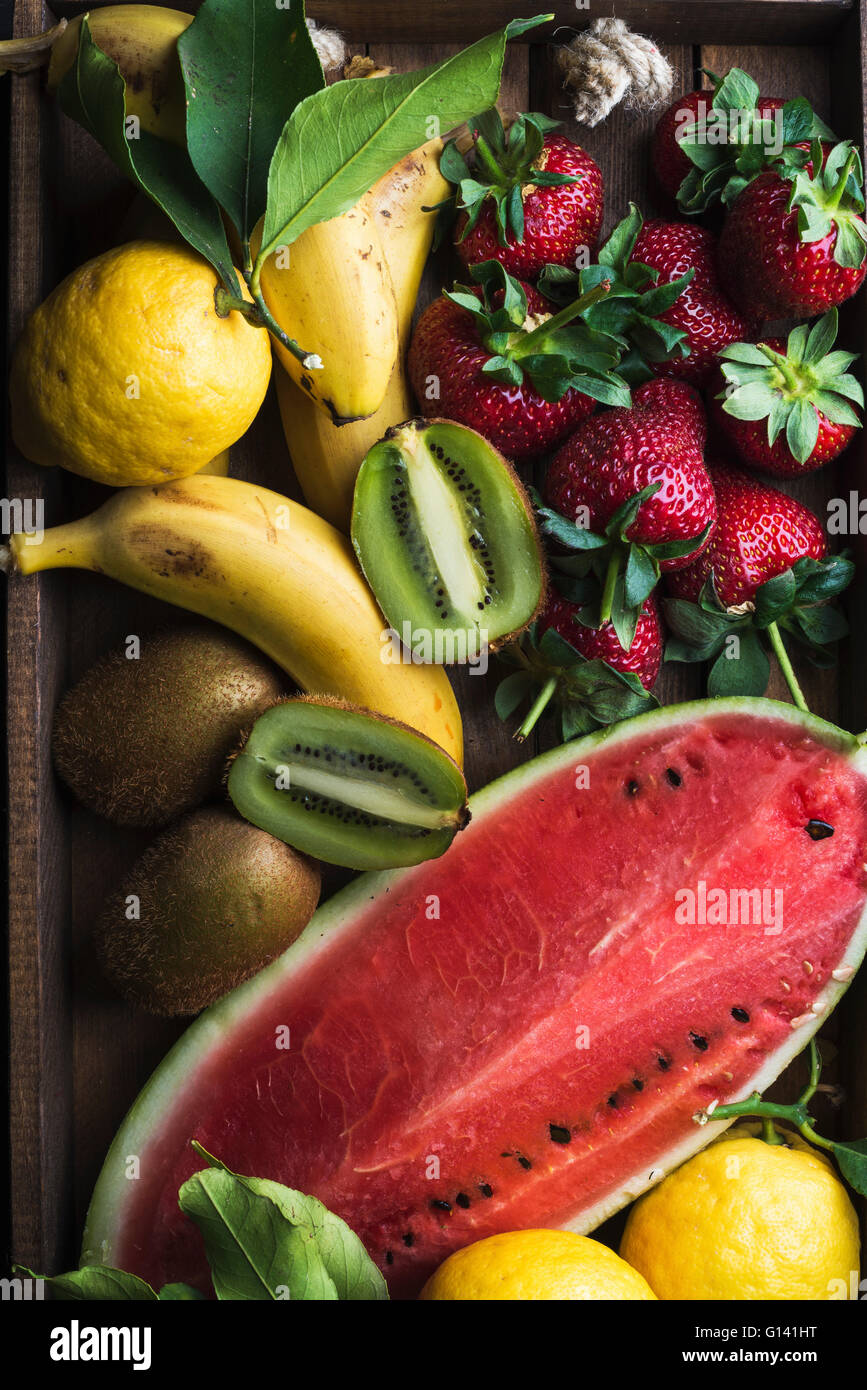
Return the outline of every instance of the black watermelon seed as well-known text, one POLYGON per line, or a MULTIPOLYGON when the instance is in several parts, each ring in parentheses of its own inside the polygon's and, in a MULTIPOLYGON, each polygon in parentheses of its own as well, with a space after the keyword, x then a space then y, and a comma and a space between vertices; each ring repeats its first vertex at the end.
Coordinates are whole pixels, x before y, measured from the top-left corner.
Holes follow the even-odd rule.
POLYGON ((385 1260, 388 1265, 392 1265, 394 1260, 394 1256, 392 1250, 387 1250, 385 1253, 385 1260))
POLYGON ((634 1078, 632 1082, 632 1086, 636 1091, 641 1092, 644 1086, 644 1082, 638 1078, 634 1078))
POLYGON ((736 1021, 744 1023, 749 1022, 750 1017, 748 1012, 742 1008, 738 1007, 733 1007, 731 1012, 736 1021))
POLYGON ((708 1043, 707 1039, 690 1031, 689 1037, 697 1049, 701 1051, 706 1051, 708 1047, 708 1043))
POLYGON ((628 795, 635 796, 639 790, 639 786, 638 782, 634 780, 630 780, 627 784, 626 788, 628 795))
POLYGON ((505 1151, 500 1153, 500 1157, 505 1158, 509 1158, 513 1156, 512 1151, 505 1151))
POLYGON ((450 1203, 442 1199, 432 1199, 430 1204, 433 1209, 449 1213, 453 1210, 450 1203))
POLYGON ((570 1130, 566 1127, 553 1124, 549 1124, 549 1131, 551 1140, 556 1143, 561 1144, 567 1144, 571 1142, 572 1135, 570 1130))
POLYGON ((667 1059, 659 1055, 657 1058, 658 1065, 662 1071, 668 1071, 670 1064, 670 1060, 667 1059))
POLYGON ((607 1102, 608 1106, 612 1108, 618 1108, 618 1101, 616 1093, 609 1096, 607 1102))
POLYGON ((832 836, 834 832, 834 828, 828 823, 819 819, 811 819, 807 824, 805 828, 808 834, 815 842, 832 836))
POLYGON ((518 1163, 526 1170, 531 1169, 532 1165, 531 1161, 523 1155, 517 1155, 518 1163))
POLYGON ((666 775, 669 782, 673 787, 679 787, 682 783, 682 778, 676 770, 672 768, 668 768, 666 771, 666 775))
POLYGON ((478 1188, 484 1198, 491 1198, 493 1195, 493 1188, 487 1183, 478 1184, 478 1188))
POLYGON ((465 1193, 461 1192, 456 1195, 456 1204, 463 1209, 469 1208, 471 1204, 469 1196, 465 1193))
POLYGON ((402 1239, 404 1244, 408 1247, 412 1247, 414 1243, 414 1236, 412 1232, 408 1232, 403 1235, 402 1239))

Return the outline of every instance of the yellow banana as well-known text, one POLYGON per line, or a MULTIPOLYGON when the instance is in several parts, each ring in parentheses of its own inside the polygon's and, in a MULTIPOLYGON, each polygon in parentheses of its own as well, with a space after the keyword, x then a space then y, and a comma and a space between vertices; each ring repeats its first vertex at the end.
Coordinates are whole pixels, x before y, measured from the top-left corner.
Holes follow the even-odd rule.
MULTIPOLYGON (((268 309, 282 329, 312 355, 320 357, 323 368, 310 371, 275 339, 273 348, 289 374, 315 404, 338 424, 370 416, 381 407, 398 354, 398 318, 392 279, 374 218, 361 202, 346 213, 308 228, 288 247, 277 247, 264 263, 259 284, 268 309)), ((259 253, 262 226, 261 219, 250 242, 254 257, 259 253)))
POLYGON ((414 308, 433 236, 435 213, 422 211, 447 197, 450 186, 438 170, 442 140, 433 140, 405 157, 376 184, 363 200, 377 225, 392 278, 397 308, 399 352, 382 405, 373 415, 338 428, 278 366, 274 376, 283 427, 294 470, 308 505, 335 526, 348 532, 356 477, 365 454, 392 426, 406 421, 413 413, 413 402, 404 367, 414 308))
POLYGON ((198 474, 163 486, 124 488, 88 517, 47 530, 42 537, 14 534, 3 557, 4 567, 26 574, 53 568, 76 568, 101 572, 148 594, 222 623, 260 647, 307 692, 336 696, 408 723, 441 745, 459 763, 463 752, 460 714, 444 669, 395 660, 395 644, 388 640, 383 619, 355 561, 350 541, 303 506, 267 489, 232 478, 198 474))
MULTIPOLYGON (((185 143, 186 112, 184 84, 176 48, 178 38, 192 22, 193 16, 158 5, 136 4, 117 4, 94 9, 88 13, 88 22, 95 44, 115 61, 126 85, 126 112, 139 118, 141 128, 178 146, 185 143)), ((54 42, 49 62, 47 86, 53 92, 76 59, 82 16, 76 16, 54 42)))

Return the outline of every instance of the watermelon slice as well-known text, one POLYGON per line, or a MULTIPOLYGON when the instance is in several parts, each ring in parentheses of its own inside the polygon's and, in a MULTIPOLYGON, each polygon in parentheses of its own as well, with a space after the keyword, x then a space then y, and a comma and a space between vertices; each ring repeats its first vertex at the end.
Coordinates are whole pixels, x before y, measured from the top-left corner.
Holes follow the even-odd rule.
POLYGON ((696 1112, 768 1086, 832 1010, 862 957, 867 933, 867 752, 835 727, 768 700, 728 700, 669 707, 553 751, 513 772, 474 797, 472 822, 441 860, 359 879, 318 912, 300 939, 276 962, 207 1011, 180 1040, 139 1096, 109 1151, 89 1210, 83 1259, 127 1268, 155 1285, 181 1280, 209 1288, 200 1236, 177 1206, 178 1187, 201 1163, 189 1146, 193 1137, 237 1172, 275 1179, 319 1198, 354 1227, 385 1274, 393 1296, 410 1297, 451 1250, 494 1232, 534 1225, 589 1231, 724 1128, 694 1123, 696 1112), (138 1180, 127 1177, 129 1155, 141 1158, 138 1180))

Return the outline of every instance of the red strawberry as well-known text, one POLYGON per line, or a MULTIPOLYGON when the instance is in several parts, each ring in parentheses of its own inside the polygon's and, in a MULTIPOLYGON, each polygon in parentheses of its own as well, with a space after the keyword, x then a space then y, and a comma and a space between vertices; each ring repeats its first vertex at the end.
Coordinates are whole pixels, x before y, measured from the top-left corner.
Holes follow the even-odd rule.
POLYGON ((786 632, 820 665, 831 664, 829 645, 847 632, 845 618, 828 602, 850 583, 854 568, 846 557, 827 555, 826 535, 817 517, 796 500, 738 470, 718 464, 709 468, 717 496, 718 522, 710 542, 703 554, 686 568, 666 577, 665 619, 674 637, 666 649, 667 660, 714 661, 707 680, 710 696, 764 694, 770 674, 769 648, 776 656, 796 705, 808 709, 784 642, 786 632))
POLYGON ((604 411, 584 423, 555 455, 545 482, 545 499, 557 513, 595 532, 603 532, 622 507, 649 486, 658 485, 656 492, 644 499, 624 533, 626 540, 645 547, 672 546, 684 553, 660 553, 660 571, 683 568, 706 546, 716 515, 713 489, 696 441, 694 399, 689 395, 684 427, 678 427, 676 398, 669 388, 665 411, 658 414, 652 392, 637 400, 632 409, 616 408, 604 411))
POLYGON ((524 460, 558 446, 595 408, 596 399, 629 401, 629 388, 613 371, 620 354, 615 340, 593 337, 582 323, 564 327, 578 316, 588 296, 554 315, 556 307, 533 287, 507 277, 500 262, 491 261, 470 270, 484 291, 459 289, 433 302, 423 313, 415 329, 408 357, 409 378, 424 416, 445 417, 474 428, 511 459, 524 460), (582 359, 585 344, 589 345, 592 356, 582 359))
POLYGON ((495 706, 501 718, 506 719, 528 698, 531 706, 515 737, 525 739, 550 703, 560 707, 563 740, 644 712, 659 704, 649 692, 658 677, 662 655, 662 631, 655 599, 648 597, 642 606, 626 651, 613 624, 608 621, 596 628, 587 625, 598 602, 598 589, 587 579, 595 595, 591 604, 569 600, 557 593, 551 595, 539 620, 500 656, 508 664, 518 668, 498 686, 495 706))
POLYGON ((538 621, 538 636, 552 627, 587 660, 600 659, 617 671, 634 674, 647 691, 652 689, 658 677, 662 658, 662 634, 657 605, 652 596, 644 601, 632 643, 626 652, 621 645, 613 625, 609 621, 598 628, 585 626, 578 617, 583 605, 574 603, 555 592, 551 594, 538 621))
POLYGON ((841 303, 857 291, 867 273, 867 224, 861 214, 864 208, 859 158, 848 141, 822 151, 814 141, 810 158, 797 172, 791 163, 760 173, 736 198, 725 222, 719 244, 718 262, 722 287, 747 317, 760 320, 788 317, 811 317, 841 303))
POLYGON ((698 452, 703 454, 707 436, 707 420, 702 398, 698 390, 685 382, 658 378, 644 384, 634 391, 632 397, 633 405, 650 409, 658 419, 674 426, 683 438, 693 445, 698 452))
POLYGON ((730 439, 743 462, 779 476, 798 476, 829 463, 845 448, 859 426, 864 397, 860 384, 847 370, 856 354, 832 350, 837 328, 837 311, 833 308, 809 332, 805 324, 792 331, 787 341, 772 338, 757 344, 737 344, 723 351, 712 394, 712 409, 719 426, 730 439))
POLYGON ((750 336, 751 324, 743 318, 719 288, 715 261, 716 239, 710 231, 693 223, 652 220, 643 224, 629 258, 629 262, 644 264, 658 272, 657 285, 669 284, 693 269, 693 276, 670 308, 657 315, 661 321, 683 331, 690 352, 687 356, 653 364, 653 370, 662 376, 674 376, 698 384, 706 382, 714 368, 716 354, 725 346, 750 336))
POLYGON ((632 202, 628 212, 599 251, 598 262, 578 271, 548 265, 539 280, 539 288, 559 302, 606 282, 610 295, 592 305, 583 316, 590 326, 620 335, 630 346, 624 367, 640 378, 650 372, 704 384, 715 366, 715 354, 729 343, 748 337, 751 326, 719 290, 715 262, 716 240, 711 232, 692 223, 655 220, 645 223, 637 206, 632 202))
POLYGON ((719 600, 727 608, 755 600, 757 588, 804 558, 823 559, 827 552, 826 536, 818 518, 801 503, 738 470, 720 465, 711 465, 709 469, 717 499, 717 525, 708 545, 697 559, 666 579, 668 591, 675 596, 697 601, 708 578, 712 575, 719 600))
POLYGON ((472 172, 453 144, 446 147, 440 166, 446 177, 459 184, 458 207, 462 209, 455 228, 456 251, 466 266, 496 258, 515 277, 534 280, 547 262, 574 266, 581 250, 588 256, 596 250, 603 214, 603 180, 598 166, 582 148, 564 136, 551 133, 559 123, 535 112, 517 117, 506 138, 498 113, 492 110, 471 124, 475 136, 472 172))
MULTIPOLYGON (((715 90, 707 89, 689 92, 676 99, 661 117, 654 133, 651 152, 652 167, 659 185, 671 198, 676 199, 684 181, 696 167, 680 147, 680 140, 693 133, 696 122, 706 122, 714 119, 713 112, 720 109, 714 106, 714 101, 720 102, 719 92, 721 83, 715 90)), ((760 116, 771 116, 784 105, 781 98, 758 98, 756 108, 760 116)), ((721 148, 734 162, 737 151, 737 144, 721 148)), ((730 82, 733 74, 725 81, 730 82)))

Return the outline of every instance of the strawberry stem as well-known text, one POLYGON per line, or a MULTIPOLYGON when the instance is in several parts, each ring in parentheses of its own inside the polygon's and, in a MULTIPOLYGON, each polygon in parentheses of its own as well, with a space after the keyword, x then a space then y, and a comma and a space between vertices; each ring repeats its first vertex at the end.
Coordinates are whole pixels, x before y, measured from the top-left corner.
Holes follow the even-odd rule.
POLYGON ((548 336, 567 324, 608 293, 608 284, 601 284, 588 291, 549 319, 521 337, 519 341, 510 346, 508 355, 514 360, 519 361, 524 357, 540 351, 545 340, 548 336))
POLYGON ((771 622, 766 630, 795 705, 804 712, 810 713, 809 707, 803 694, 784 644, 782 636, 776 622, 771 622))
POLYGON ((802 384, 797 374, 786 357, 768 345, 763 343, 755 344, 760 351, 779 372, 787 389, 796 394, 800 392, 802 384))
POLYGON ((523 742, 529 735, 550 701, 557 687, 557 676, 551 676, 545 682, 522 724, 515 734, 516 741, 523 742))
POLYGON ((621 556, 619 548, 615 547, 612 551, 607 567, 600 606, 599 625, 601 627, 610 620, 613 604, 614 592, 621 564, 621 556))

